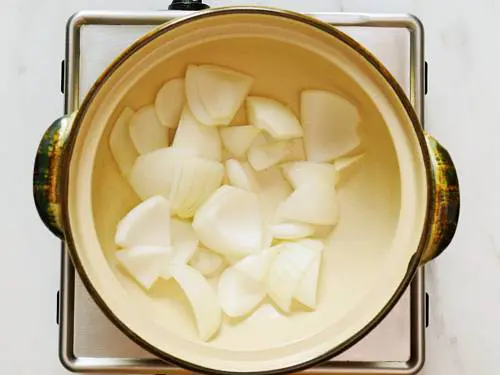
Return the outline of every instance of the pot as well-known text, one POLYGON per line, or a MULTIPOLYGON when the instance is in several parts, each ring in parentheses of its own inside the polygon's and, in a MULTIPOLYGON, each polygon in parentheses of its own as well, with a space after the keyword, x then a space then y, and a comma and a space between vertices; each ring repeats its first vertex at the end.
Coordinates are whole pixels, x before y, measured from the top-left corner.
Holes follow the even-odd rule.
POLYGON ((161 25, 137 40, 106 69, 92 87, 77 111, 55 121, 44 134, 37 153, 34 172, 34 198, 40 216, 49 229, 64 241, 77 271, 91 296, 112 322, 133 340, 160 358, 186 369, 206 373, 284 373, 305 369, 339 354, 359 341, 385 317, 405 291, 418 268, 444 251, 455 233, 459 214, 459 191, 456 171, 449 154, 437 141, 424 131, 409 101, 396 81, 380 62, 359 44, 337 29, 316 19, 288 11, 257 7, 229 7, 200 11, 161 25), (326 248, 320 288, 320 302, 316 311, 283 317, 263 314, 247 323, 225 321, 219 335, 209 343, 199 341, 186 307, 161 295, 149 295, 119 271, 113 259, 116 250, 113 239, 117 223, 139 201, 114 162, 108 144, 110 127, 126 105, 135 109, 153 102, 155 94, 163 82, 183 75, 186 64, 201 62, 233 67, 256 78, 252 92, 277 98, 298 112, 298 92, 304 88, 315 88, 341 92, 358 106, 361 112, 365 158, 359 172, 342 190, 342 218, 326 248))

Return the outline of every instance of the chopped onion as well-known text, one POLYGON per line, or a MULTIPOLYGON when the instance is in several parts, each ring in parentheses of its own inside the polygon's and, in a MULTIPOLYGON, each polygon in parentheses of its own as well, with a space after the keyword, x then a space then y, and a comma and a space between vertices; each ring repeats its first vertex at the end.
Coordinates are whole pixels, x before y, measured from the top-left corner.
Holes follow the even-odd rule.
POLYGON ((280 219, 284 221, 294 221, 316 225, 335 225, 339 218, 339 209, 337 195, 334 187, 325 183, 316 182, 302 186, 296 190, 282 203, 278 209, 277 214, 280 219))
POLYGON ((220 134, 224 147, 235 157, 243 157, 246 153, 253 141, 260 131, 252 125, 248 125, 244 126, 237 126, 225 127, 220 129, 220 134))
POLYGON ((190 265, 197 270, 203 275, 208 277, 212 276, 220 270, 224 264, 224 260, 221 255, 204 248, 199 248, 192 257, 190 261, 190 265))
POLYGON ((172 187, 170 191, 169 199, 172 204, 173 213, 182 218, 192 218, 195 212, 221 184, 224 174, 224 168, 222 164, 215 161, 198 158, 188 158, 178 161, 174 166, 172 181, 172 187))
POLYGON ((171 271, 174 278, 184 292, 193 310, 200 339, 206 341, 213 337, 220 327, 222 320, 222 314, 218 299, 216 294, 206 279, 197 271, 191 267, 186 265, 177 264, 172 267, 171 271))
POLYGON ((261 250, 263 235, 263 222, 258 200, 255 194, 233 186, 223 185, 203 204, 195 214, 193 222, 193 226, 200 241, 209 249, 224 255, 244 255, 254 253, 261 250))
POLYGON ((118 223, 115 238, 115 243, 122 247, 145 246, 156 246, 169 247, 171 244, 170 223, 171 205, 163 196, 154 196, 136 206, 118 223))
POLYGON ((239 261, 232 267, 244 274, 248 277, 257 282, 261 283, 265 282, 269 273, 270 268, 273 262, 277 256, 279 252, 283 247, 282 245, 278 245, 264 250, 258 254, 254 254, 247 256, 239 261))
POLYGON ((295 243, 286 243, 284 248, 278 254, 270 269, 268 279, 268 294, 282 311, 289 313, 293 295, 298 286, 300 281, 309 265, 314 259, 317 254, 317 252, 305 246, 295 243))
POLYGON ((155 101, 155 107, 156 113, 161 124, 169 128, 175 129, 178 125, 181 113, 185 104, 185 84, 183 78, 176 78, 165 83, 157 93, 155 101))
POLYGON ((323 242, 323 241, 316 239, 308 238, 305 238, 294 241, 294 242, 299 244, 310 248, 318 252, 319 252, 323 251, 325 246, 323 242))
POLYGON ((161 269, 170 262, 172 254, 172 247, 146 246, 134 246, 117 252, 116 257, 120 265, 145 289, 149 289, 159 277, 161 269))
POLYGON ((205 125, 228 125, 236 114, 246 97, 250 89, 253 82, 253 78, 230 69, 212 65, 201 65, 199 66, 189 65, 186 74, 186 89, 187 101, 191 110, 196 118, 205 125))
POLYGON ((317 305, 318 282, 321 264, 322 253, 318 252, 312 262, 308 266, 304 272, 293 294, 293 298, 304 305, 312 309, 315 309, 317 305))
POLYGON ((129 127, 130 138, 139 154, 144 154, 168 146, 169 142, 169 130, 160 124, 153 105, 147 105, 136 112, 130 120, 129 127))
POLYGON ((114 124, 109 137, 109 144, 111 152, 120 171, 124 176, 128 176, 138 155, 130 137, 129 128, 129 123, 135 112, 130 107, 125 107, 114 124))
POLYGON ((300 161, 296 162, 292 162, 282 165, 284 176, 295 190, 302 185, 312 183, 321 182, 335 186, 337 179, 337 171, 334 165, 323 163, 319 163, 304 161, 300 161))
POLYGON ((257 193, 259 189, 254 172, 250 166, 245 163, 241 163, 234 159, 230 159, 225 162, 226 170, 226 174, 230 185, 249 191, 257 193))
POLYGON ((250 278, 236 269, 230 267, 223 272, 219 280, 218 287, 218 294, 220 305, 225 314, 231 317, 238 317, 246 315, 253 311, 266 296, 266 289, 264 284, 255 281, 250 278))
POLYGON ((144 200, 156 195, 161 195, 168 198, 171 190, 174 166, 186 158, 194 155, 188 151, 169 147, 167 148, 162 148, 140 156, 136 159, 129 177, 129 183, 137 194, 144 200))
POLYGON ((267 141, 262 145, 259 139, 251 145, 248 151, 248 160, 251 166, 257 171, 261 171, 269 168, 281 162, 283 158, 287 155, 290 150, 290 143, 287 141, 278 141, 280 142, 267 141))
POLYGON ((357 133, 357 129, 360 122, 360 116, 356 106, 337 94, 320 90, 306 90, 301 93, 301 121, 304 127, 304 137, 306 154, 309 161, 320 162, 328 162, 341 156, 358 147, 360 143, 360 139, 357 133))
POLYGON ((303 223, 289 222, 273 225, 272 228, 272 233, 274 238, 281 239, 288 239, 288 240, 304 238, 309 236, 313 234, 315 230, 314 226, 309 224, 303 223))
POLYGON ((253 96, 254 97, 248 97, 246 101, 249 122, 259 129, 266 131, 274 138, 278 140, 285 140, 295 138, 302 137, 303 131, 301 124, 293 112, 293 111, 283 104, 273 99, 253 96))
POLYGON ((219 134, 216 128, 213 128, 202 125, 193 115, 187 107, 185 107, 181 115, 180 121, 172 144, 172 148, 181 149, 197 156, 208 159, 219 161, 221 160, 221 143, 219 134))

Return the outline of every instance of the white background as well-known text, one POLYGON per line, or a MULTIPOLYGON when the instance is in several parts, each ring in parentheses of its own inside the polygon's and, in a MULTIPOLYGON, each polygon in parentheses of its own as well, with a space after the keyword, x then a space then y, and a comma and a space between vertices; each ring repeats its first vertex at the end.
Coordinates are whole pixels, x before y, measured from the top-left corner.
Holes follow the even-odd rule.
MULTIPOLYGON (((427 331, 427 362, 423 373, 433 375, 496 375, 500 373, 500 226, 496 215, 500 210, 499 186, 500 180, 500 114, 499 73, 500 43, 497 37, 497 16, 500 12, 500 3, 493 0, 378 0, 330 0, 280 1, 210 1, 211 5, 255 3, 310 11, 412 12, 423 21, 426 32, 426 56, 429 63, 429 93, 426 99, 426 126, 452 153, 459 172, 462 198, 461 217, 457 234, 448 251, 428 267, 427 286, 431 296, 430 326, 427 331)), ((26 0, 21 2, 5 1, 0 4, 0 123, 3 135, 0 139, 0 168, 2 179, 0 199, 0 239, 1 243, 0 278, 0 365, 4 374, 65 374, 57 358, 57 327, 55 323, 56 293, 59 281, 59 244, 40 223, 32 199, 32 166, 39 139, 50 122, 62 113, 62 96, 59 91, 60 62, 64 55, 64 31, 66 19, 75 11, 86 9, 165 9, 170 1, 94 0, 26 0)))

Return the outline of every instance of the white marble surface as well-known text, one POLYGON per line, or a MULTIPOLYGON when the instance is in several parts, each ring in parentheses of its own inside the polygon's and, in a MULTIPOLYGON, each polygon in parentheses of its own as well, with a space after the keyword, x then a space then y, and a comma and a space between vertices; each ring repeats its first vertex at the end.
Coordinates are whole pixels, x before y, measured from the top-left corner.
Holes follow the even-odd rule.
MULTIPOLYGON (((429 375, 498 375, 500 370, 500 226, 494 213, 500 211, 500 200, 496 183, 500 181, 500 153, 497 144, 500 137, 500 107, 497 94, 500 77, 497 72, 500 49, 495 26, 500 9, 500 3, 493 0, 466 1, 462 0, 344 0, 292 1, 252 1, 298 10, 384 12, 412 12, 423 21, 426 31, 426 54, 430 67, 430 89, 426 103, 426 124, 430 132, 446 145, 454 157, 460 176, 462 200, 462 212, 458 233, 448 251, 428 267, 427 286, 431 296, 430 326, 427 331, 427 361, 423 373, 429 375)), ((58 287, 59 267, 58 241, 49 235, 37 217, 31 197, 32 164, 39 139, 46 126, 62 112, 62 97, 59 91, 60 61, 64 53, 64 28, 66 19, 75 11, 83 9, 152 9, 167 8, 169 1, 95 0, 26 0, 22 2, 1 2, 0 42, 3 48, 0 61, 0 111, 4 136, 0 141, 1 149, 0 166, 4 181, 0 198, 0 237, 2 260, 0 264, 0 294, 2 298, 0 314, 0 363, 3 374, 67 374, 57 359, 57 329, 55 323, 55 294, 58 287)), ((243 1, 210 1, 211 4, 248 3, 243 1)))

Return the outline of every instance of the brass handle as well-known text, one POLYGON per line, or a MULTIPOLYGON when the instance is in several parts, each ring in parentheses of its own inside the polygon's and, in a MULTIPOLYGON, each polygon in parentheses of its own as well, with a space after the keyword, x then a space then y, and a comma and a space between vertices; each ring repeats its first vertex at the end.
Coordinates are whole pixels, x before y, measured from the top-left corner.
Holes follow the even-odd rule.
POLYGON ((59 186, 60 168, 64 146, 71 128, 74 116, 71 114, 62 117, 53 122, 44 134, 40 142, 37 152, 34 165, 33 182, 33 193, 36 207, 39 215, 44 223, 53 234, 62 239, 65 237, 62 229, 59 186))
POLYGON ((434 177, 434 204, 433 221, 430 239, 422 257, 421 264, 425 263, 435 258, 445 250, 451 241, 455 233, 459 218, 460 204, 459 183, 455 167, 448 151, 431 136, 426 133, 426 139, 431 159, 434 177))

